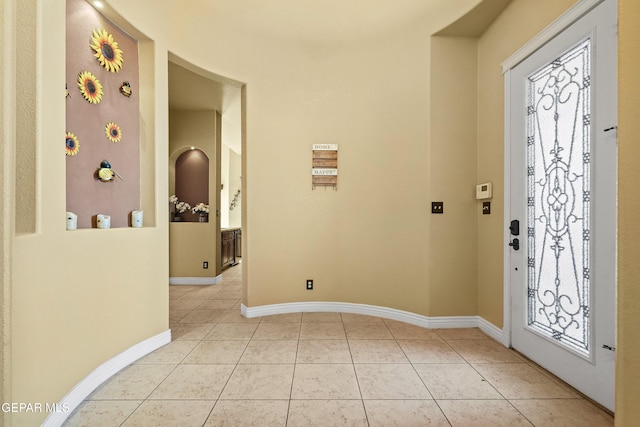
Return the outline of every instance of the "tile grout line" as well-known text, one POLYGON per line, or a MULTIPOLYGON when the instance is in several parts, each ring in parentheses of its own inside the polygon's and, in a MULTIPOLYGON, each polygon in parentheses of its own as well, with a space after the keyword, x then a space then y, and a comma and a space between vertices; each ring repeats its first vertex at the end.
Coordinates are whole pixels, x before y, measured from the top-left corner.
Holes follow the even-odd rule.
POLYGON ((298 335, 296 347, 296 352, 293 365, 293 371, 291 379, 291 384, 289 394, 289 398, 287 404, 287 413, 285 419, 285 426, 287 426, 289 421, 289 413, 290 415, 292 396, 294 383, 295 381, 295 377, 297 366, 297 358, 299 350, 301 333, 302 327, 302 319, 303 315, 301 315, 301 319, 300 324, 298 331, 298 335))
MULTIPOLYGON (((440 411, 440 412, 445 419, 450 427, 453 425, 449 419, 437 400, 436 400, 428 386, 425 381, 419 373, 416 368, 414 364, 408 356, 405 351, 402 347, 393 333, 391 332, 397 344, 411 365, 414 371, 418 376, 425 387, 427 391, 431 397, 434 403, 440 411)), ((448 345, 448 344, 434 329, 434 333, 448 345)), ((456 351, 452 349, 454 352, 456 351)))
MULTIPOLYGON (((235 301, 235 303, 225 311, 225 312, 213 325, 198 341, 198 344, 186 355, 182 359, 178 365, 184 365, 183 361, 184 362, 188 356, 188 355, 192 353, 198 345, 204 342, 206 337, 219 325, 221 324, 221 320, 225 318, 234 308, 237 305, 238 301, 235 301)), ((204 426, 207 422, 211 416, 216 406, 219 401, 223 391, 232 375, 238 363, 236 364, 225 384, 221 389, 217 397, 214 401, 213 405, 206 416, 202 425, 204 426)), ((197 309, 208 301, 209 299, 201 297, 201 302, 197 306, 191 309, 190 313, 197 309)), ((193 291, 196 289, 192 289, 191 291, 185 293, 181 298, 185 297, 188 293, 193 291)), ((224 290, 224 286, 223 288, 218 290, 216 293, 224 290)), ((185 316, 175 323, 180 323, 180 320, 184 319, 185 316)), ((207 399, 194 399, 197 400, 209 400, 207 399)), ((243 355, 246 350, 246 345, 243 353, 243 355)), ((188 400, 194 400, 193 398, 188 400)), ((240 354, 240 359, 242 356, 240 354)), ((164 381, 160 383, 161 385, 164 381)))
MULTIPOLYGON (((233 306, 225 309, 224 315, 214 322, 210 329, 197 339, 191 341, 198 341, 195 346, 189 350, 186 354, 153 389, 144 399, 140 400, 136 407, 128 414, 120 424, 123 425, 130 421, 132 416, 148 401, 171 401, 177 399, 148 399, 167 379, 180 366, 185 366, 185 361, 199 345, 205 342, 205 338, 214 330, 221 325, 225 323, 239 323, 240 321, 234 322, 230 321, 222 322, 229 314, 238 310, 238 302, 242 300, 239 298, 233 306)), ((525 420, 533 425, 533 422, 517 409, 512 401, 506 398, 503 393, 496 388, 472 363, 450 344, 450 341, 460 341, 454 338, 450 340, 445 339, 438 333, 436 329, 430 329, 439 337, 454 354, 461 358, 461 362, 455 364, 470 366, 474 372, 494 390, 500 398, 490 399, 441 399, 441 401, 453 401, 457 400, 464 401, 483 400, 504 401, 509 402, 509 407, 525 420)), ((446 420, 449 425, 453 425, 440 405, 439 401, 435 399, 425 380, 419 373, 416 365, 420 364, 420 362, 413 362, 409 357, 406 350, 400 345, 401 340, 399 337, 404 336, 402 331, 395 334, 391 331, 390 325, 387 319, 382 319, 384 325, 387 331, 391 334, 391 338, 412 367, 413 371, 419 377, 421 382, 426 389, 432 400, 446 420)), ((254 340, 260 325, 268 323, 261 317, 245 345, 240 355, 236 361, 230 374, 226 381, 220 390, 217 399, 213 400, 213 405, 204 419, 203 426, 212 418, 216 406, 220 401, 221 396, 245 354, 247 353, 249 346, 254 340)), ((295 378, 299 362, 298 358, 301 354, 302 346, 302 329, 304 321, 304 313, 300 313, 300 317, 293 368, 292 378, 285 420, 285 425, 288 425, 291 408, 295 378)), ((352 346, 352 341, 357 341, 357 339, 350 340, 347 336, 347 329, 341 312, 340 317, 345 339, 349 353, 350 363, 353 370, 360 397, 359 401, 361 402, 364 412, 367 425, 370 425, 369 416, 366 406, 364 402, 363 394, 356 368, 352 346)), ((523 362, 519 362, 533 367, 536 371, 540 371, 549 380, 553 383, 558 383, 552 375, 541 368, 537 369, 525 360, 523 362)), ((502 362, 481 361, 475 365, 510 365, 514 363, 502 362)), ((525 398, 522 400, 559 400, 559 398, 544 398, 540 399, 534 398, 529 399, 525 398)), ((194 288, 174 300, 179 300, 191 292, 200 290, 198 288, 194 288)), ((187 312, 191 313, 207 301, 208 299, 203 298, 202 302, 197 306, 187 312)), ((211 401, 211 399, 205 399, 197 398, 195 399, 178 399, 180 400, 201 401, 211 401)), ((580 400, 581 398, 570 393, 569 400, 580 400)), ((425 400, 423 399, 384 399, 387 400, 408 401, 413 400, 425 400)), ((109 399, 116 401, 122 401, 129 402, 136 399, 109 399)), ((222 286, 238 286, 234 283, 225 283, 223 280, 222 286)), ((334 339, 332 338, 307 338, 311 340, 334 339)), ((182 317, 173 324, 174 327, 179 324, 184 317, 182 317)), ((242 399, 238 398, 233 400, 264 400, 262 399, 242 399)), ((222 287, 217 291, 222 293, 226 289, 222 287)), ((198 323, 184 323, 184 325, 195 325, 198 323)), ((353 399, 334 399, 344 401, 353 399)), ((192 328, 187 328, 188 333, 192 331, 192 328)), ((336 362, 328 362, 326 363, 337 364, 336 362)), ((311 399, 314 400, 328 400, 326 399, 311 399)), ((484 355, 484 353, 479 353, 478 356, 484 355)), ((421 340, 421 338, 414 338, 417 340, 421 340)), ((413 338, 406 338, 407 341, 413 338)), ((369 338, 359 338, 364 340, 369 338)), ((573 390, 571 387, 567 386, 569 389, 573 390)), ((171 298, 168 303, 171 304, 171 298)), ((278 339, 269 339, 273 341, 278 339)), ((214 342, 219 340, 210 340, 214 342)), ((130 366, 136 363, 135 362, 129 365, 130 366)), ((216 363, 207 363, 206 365, 216 363)), ((321 322, 312 322, 315 323, 323 323, 321 322)), ((396 363, 394 362, 385 362, 388 363, 396 363)), ((417 360, 421 360, 419 356, 417 360)), ((463 340, 468 340, 464 337, 463 340)), ((491 339, 486 340, 491 342, 491 339)), ((379 363, 384 364, 384 361, 379 363)), ((376 362, 369 362, 375 364, 376 362)))
POLYGON ((341 312, 340 315, 341 321, 343 329, 345 336, 345 340, 347 344, 347 348, 349 352, 349 356, 351 360, 351 366, 353 370, 357 386, 358 386, 358 391, 360 395, 360 402, 361 402, 367 424, 367 426, 370 426, 369 415, 366 409, 366 405, 364 403, 364 398, 362 394, 362 389, 360 383, 360 381, 353 358, 353 353, 351 347, 351 341, 349 340, 345 325, 344 319, 341 312))
MULTIPOLYGON (((209 412, 202 425, 204 427, 211 417, 215 408, 216 408, 224 390, 236 369, 239 362, 242 357, 248 346, 248 342, 243 351, 230 374, 225 383, 221 388, 220 392, 209 412)), ((207 336, 219 325, 223 322, 220 321, 225 318, 234 308, 237 304, 237 301, 233 306, 229 308, 221 319, 200 339, 201 344, 207 336)), ((250 337, 249 341, 250 343, 251 339, 250 337)))
MULTIPOLYGON (((183 364, 184 360, 189 356, 198 345, 196 344, 182 359, 182 360, 175 365, 163 380, 158 383, 140 403, 123 421, 119 426, 123 426, 146 402, 152 400, 148 398, 161 386, 178 367, 183 364)), ((177 299, 179 299, 183 297, 194 290, 192 289, 177 299)), ((169 310, 171 310, 171 299, 169 299, 169 310)), ((188 314, 187 312, 180 320, 184 319, 188 314)), ((190 313, 197 308, 191 308, 189 312, 190 313)), ((174 399, 157 399, 160 400, 176 400, 174 399)), ((164 347, 171 344, 173 340, 171 342, 167 343, 164 347)), ((201 342, 204 340, 202 338, 197 342, 201 342)), ((215 406, 215 402, 214 405, 211 409, 212 412, 215 406)), ((128 366, 136 365, 133 363, 128 366)), ((175 322, 179 324, 179 321, 175 322)), ((171 328, 171 325, 168 327, 171 328)))

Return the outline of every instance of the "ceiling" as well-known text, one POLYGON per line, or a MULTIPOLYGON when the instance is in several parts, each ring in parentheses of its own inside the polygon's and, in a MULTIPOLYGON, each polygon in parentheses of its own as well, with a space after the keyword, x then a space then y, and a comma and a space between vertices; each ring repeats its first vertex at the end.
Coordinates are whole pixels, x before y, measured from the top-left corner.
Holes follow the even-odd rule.
MULTIPOLYGON (((394 0, 326 0, 322 1, 312 0, 299 0, 295 1, 285 0, 252 0, 250 12, 244 18, 244 25, 258 32, 289 37, 311 41, 322 41, 326 42, 366 38, 414 23, 422 21, 424 17, 438 12, 444 2, 440 0, 394 0)), ((462 5, 474 3, 479 0, 454 0, 462 5)))
POLYGON ((480 37, 497 17, 508 5, 513 0, 485 0, 477 5, 467 13, 451 24, 434 35, 442 36, 463 37, 480 37))
MULTIPOLYGON (((302 41, 321 40, 327 43, 338 39, 367 37, 421 20, 427 15, 442 13, 444 9, 452 9, 451 4, 440 0, 399 0, 391 2, 387 0, 298 0, 294 2, 287 0, 257 0, 231 1, 192 0, 194 5, 182 13, 197 13, 201 16, 211 13, 225 17, 225 24, 270 36, 293 38, 302 41)), ((241 153, 241 92, 240 85, 198 68, 170 53, 168 70, 169 78, 169 108, 183 110, 216 110, 222 113, 223 143, 237 152, 241 153)), ((469 11, 461 17, 435 34, 440 36, 479 37, 512 0, 455 0, 455 9, 469 11)))
POLYGON ((240 155, 241 152, 241 91, 240 87, 223 82, 223 79, 200 70, 190 70, 175 62, 182 62, 186 66, 192 68, 178 58, 170 57, 168 68, 169 89, 168 93, 169 103, 169 110, 216 110, 222 114, 222 135, 223 143, 240 155))
POLYGON ((232 28, 243 34, 250 34, 254 37, 295 41, 299 46, 350 42, 361 39, 369 39, 401 29, 427 23, 449 22, 480 3, 499 3, 504 0, 308 0, 189 0, 189 8, 184 8, 180 0, 175 0, 176 15, 186 18, 183 22, 208 22, 212 29, 219 27, 232 28))

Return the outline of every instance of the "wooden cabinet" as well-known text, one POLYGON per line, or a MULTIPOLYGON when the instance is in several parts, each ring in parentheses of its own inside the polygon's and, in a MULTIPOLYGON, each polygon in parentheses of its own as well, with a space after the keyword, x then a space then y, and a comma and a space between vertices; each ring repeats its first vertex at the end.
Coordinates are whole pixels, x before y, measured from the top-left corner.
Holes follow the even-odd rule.
POLYGON ((241 254, 239 254, 241 242, 241 229, 225 229, 221 231, 221 263, 222 269, 238 264, 237 257, 241 254))
POLYGON ((241 258, 242 254, 242 232, 241 228, 236 230, 235 239, 235 255, 236 259, 241 258))

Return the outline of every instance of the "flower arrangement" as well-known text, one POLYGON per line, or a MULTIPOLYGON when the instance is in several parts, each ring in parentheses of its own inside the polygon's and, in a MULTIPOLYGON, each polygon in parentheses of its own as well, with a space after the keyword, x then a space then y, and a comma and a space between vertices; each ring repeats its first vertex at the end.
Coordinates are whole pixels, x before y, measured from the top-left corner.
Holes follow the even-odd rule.
POLYGON ((191 210, 194 215, 198 214, 199 215, 205 215, 209 214, 209 205, 201 202, 202 203, 199 203, 191 209, 191 210))
POLYGON ((169 201, 175 205, 175 212, 178 213, 182 214, 186 211, 191 209, 191 207, 188 203, 183 201, 179 201, 179 200, 176 195, 172 195, 171 197, 170 195, 169 201))
POLYGON ((189 204, 186 202, 178 202, 176 205, 176 211, 180 213, 183 213, 191 208, 189 204))

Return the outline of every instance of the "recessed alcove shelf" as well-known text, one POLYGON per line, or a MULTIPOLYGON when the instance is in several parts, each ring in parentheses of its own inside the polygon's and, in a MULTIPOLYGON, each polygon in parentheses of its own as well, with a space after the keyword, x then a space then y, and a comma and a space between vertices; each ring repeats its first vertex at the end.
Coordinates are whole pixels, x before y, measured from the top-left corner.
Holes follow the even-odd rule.
MULTIPOLYGON (((194 208, 197 204, 202 203, 209 205, 209 158, 206 153, 194 147, 179 155, 175 162, 175 194, 179 201, 188 203, 191 208, 194 208)), ((208 216, 202 221, 197 214, 193 214, 190 209, 177 217, 174 204, 172 214, 173 222, 208 222, 208 216), (178 217, 180 220, 176 221, 178 217)))
MULTIPOLYGON (((77 228, 97 228, 97 214, 109 215, 111 228, 131 227, 131 211, 142 210, 141 183, 141 128, 139 45, 138 41, 104 16, 84 0, 67 0, 66 45, 66 157, 66 210, 77 215, 77 228)), ((152 212, 147 212, 145 220, 152 217, 152 212)))

